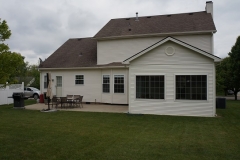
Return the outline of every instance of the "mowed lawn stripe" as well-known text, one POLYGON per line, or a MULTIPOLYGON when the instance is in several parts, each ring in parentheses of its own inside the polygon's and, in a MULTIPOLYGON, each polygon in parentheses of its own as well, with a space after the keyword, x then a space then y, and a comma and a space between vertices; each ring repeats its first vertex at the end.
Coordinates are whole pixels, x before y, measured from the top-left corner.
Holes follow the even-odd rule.
MULTIPOLYGON (((111 113, 69 112, 62 111, 51 113, 42 113, 38 111, 26 110, 18 110, 12 109, 12 105, 4 105, 0 106, 0 159, 240 159, 240 130, 239 126, 240 120, 240 101, 227 101, 227 109, 217 109, 218 117, 211 118, 201 117, 167 116, 145 115, 135 115, 111 113)), ((30 100, 26 103, 33 103, 30 100)))

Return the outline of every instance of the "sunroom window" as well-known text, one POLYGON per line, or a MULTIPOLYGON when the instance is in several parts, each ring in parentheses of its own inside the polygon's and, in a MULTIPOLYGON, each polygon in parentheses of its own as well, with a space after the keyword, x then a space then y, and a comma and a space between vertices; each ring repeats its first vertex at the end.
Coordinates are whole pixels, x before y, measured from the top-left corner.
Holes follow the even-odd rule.
POLYGON ((207 76, 205 75, 176 75, 176 99, 189 100, 207 100, 207 76))
POLYGON ((145 76, 136 76, 136 98, 139 99, 164 99, 164 76, 162 75, 147 75, 145 76))

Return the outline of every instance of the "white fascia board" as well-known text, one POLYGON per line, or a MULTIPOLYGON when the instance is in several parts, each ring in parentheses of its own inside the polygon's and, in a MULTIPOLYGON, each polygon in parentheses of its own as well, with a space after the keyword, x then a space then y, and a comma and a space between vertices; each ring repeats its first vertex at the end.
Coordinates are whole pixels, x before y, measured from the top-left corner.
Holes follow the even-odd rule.
POLYGON ((170 40, 170 37, 167 37, 167 38, 161 41, 162 42, 156 42, 158 43, 154 44, 150 47, 146 49, 140 53, 139 54, 135 54, 135 56, 133 56, 127 60, 122 62, 124 63, 122 64, 129 64, 129 62, 135 59, 148 52, 157 47, 166 42, 170 40))
POLYGON ((103 37, 98 37, 100 38, 93 37, 93 39, 100 40, 118 39, 136 38, 148 37, 152 37, 167 36, 185 35, 201 34, 217 33, 216 32, 218 31, 216 30, 209 30, 207 31, 200 31, 184 32, 176 32, 162 33, 146 34, 130 35, 117 36, 103 37))
POLYGON ((87 69, 85 70, 90 69, 112 69, 110 68, 114 69, 121 68, 119 69, 126 68, 130 68, 127 66, 107 66, 103 67, 79 67, 65 68, 39 68, 39 71, 50 70, 72 70, 87 69))
POLYGON ((191 46, 184 43, 180 41, 174 40, 176 39, 171 38, 170 40, 176 43, 192 50, 208 57, 214 60, 214 62, 222 61, 221 60, 221 59, 209 53, 207 53, 203 51, 191 46))

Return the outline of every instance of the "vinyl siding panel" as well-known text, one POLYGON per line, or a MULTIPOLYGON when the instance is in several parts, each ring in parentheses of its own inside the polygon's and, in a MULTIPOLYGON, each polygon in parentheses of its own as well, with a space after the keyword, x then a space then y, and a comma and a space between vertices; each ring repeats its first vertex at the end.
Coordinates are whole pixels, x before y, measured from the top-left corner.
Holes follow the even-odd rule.
MULTIPOLYGON (((121 39, 108 40, 100 41, 97 42, 97 52, 98 54, 97 59, 97 63, 100 64, 106 64, 114 62, 121 62, 135 54, 150 46, 159 41, 165 38, 166 36, 162 37, 155 37, 141 38, 121 39)), ((212 53, 212 35, 189 35, 185 36, 171 36, 178 39, 184 42, 201 49, 207 52, 212 53)))
POLYGON ((137 58, 137 60, 134 60, 130 63, 133 65, 139 64, 137 65, 146 64, 170 64, 174 65, 179 64, 209 64, 213 63, 213 60, 196 52, 184 47, 177 44, 173 42, 167 42, 156 48, 148 52, 137 58), (175 51, 174 55, 170 56, 169 56, 165 54, 167 47, 173 47, 175 51))
MULTIPOLYGON (((87 69, 85 70, 59 70, 49 71, 49 72, 54 80, 52 83, 52 91, 53 95, 56 95, 56 76, 62 76, 62 96, 66 96, 67 94, 76 95, 80 95, 84 96, 83 99, 84 102, 95 102, 105 103, 124 104, 128 104, 128 100, 127 82, 128 78, 127 73, 128 75, 128 69, 87 69), (125 91, 127 91, 123 94, 114 94, 113 91, 113 75, 116 74, 121 74, 125 76, 125 91), (103 93, 102 90, 102 76, 104 75, 110 75, 110 93, 103 93), (84 75, 84 84, 75 84, 75 75, 84 75)), ((40 86, 41 90, 42 93, 47 91, 47 90, 43 88, 43 79, 47 72, 43 71, 41 73, 41 82, 40 86)))
POLYGON ((155 49, 139 57, 130 63, 129 70, 129 101, 129 112, 132 113, 153 114, 168 115, 200 116, 205 116, 210 117, 215 116, 215 93, 214 82, 215 78, 214 71, 214 65, 213 60, 210 59, 197 53, 172 42, 168 42, 155 49), (207 75, 207 100, 175 100, 175 75, 207 75), (165 75, 165 100, 156 100, 136 99, 136 75, 165 75), (172 56, 167 56, 165 53, 165 48, 168 46, 172 46, 176 49, 176 53, 172 56))
POLYGON ((213 72, 213 64, 207 64, 203 65, 197 64, 193 68, 192 65, 174 65, 174 67, 170 67, 169 65, 150 65, 134 66, 130 66, 129 75, 130 88, 129 89, 129 100, 130 98, 129 107, 129 112, 132 113, 153 114, 170 115, 175 115, 198 116, 210 116, 210 117, 215 115, 214 106, 214 100, 215 100, 213 92, 213 79, 214 81, 213 72), (185 75, 207 75, 207 89, 208 91, 207 96, 207 100, 199 101, 201 100, 175 100, 175 76, 180 74, 185 75), (163 73, 165 76, 165 100, 154 100, 136 99, 136 75, 162 75, 163 73))

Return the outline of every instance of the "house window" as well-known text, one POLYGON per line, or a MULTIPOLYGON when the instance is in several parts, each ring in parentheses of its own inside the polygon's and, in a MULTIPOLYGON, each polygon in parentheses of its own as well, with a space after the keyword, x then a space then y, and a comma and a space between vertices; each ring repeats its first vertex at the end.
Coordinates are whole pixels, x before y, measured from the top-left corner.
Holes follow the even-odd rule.
POLYGON ((177 75, 176 78, 176 99, 195 100, 207 100, 207 76, 205 75, 177 75))
POLYGON ((75 78, 75 84, 84 84, 84 75, 76 75, 75 78))
POLYGON ((114 78, 114 93, 124 93, 124 75, 115 75, 114 78))
POLYGON ((103 84, 102 85, 103 93, 109 93, 110 91, 110 76, 108 75, 103 75, 103 84))
POLYGON ((47 88, 47 76, 45 74, 44 79, 44 88, 47 88))
POLYGON ((136 76, 136 98, 143 99, 164 99, 164 76, 162 75, 155 75, 153 76, 136 76))

